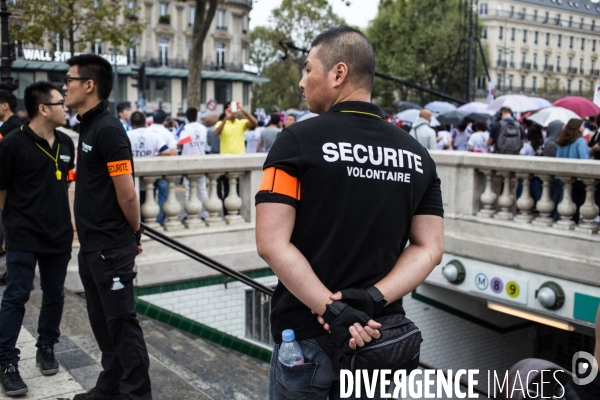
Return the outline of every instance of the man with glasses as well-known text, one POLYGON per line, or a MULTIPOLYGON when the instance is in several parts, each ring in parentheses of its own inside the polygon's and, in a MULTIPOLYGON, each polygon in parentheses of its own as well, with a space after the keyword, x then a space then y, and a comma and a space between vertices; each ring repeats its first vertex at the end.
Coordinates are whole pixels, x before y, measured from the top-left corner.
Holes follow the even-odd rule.
POLYGON ((143 251, 140 242, 142 231, 140 223, 140 210, 133 178, 133 159, 130 141, 118 118, 108 111, 108 98, 112 89, 113 71, 109 62, 96 54, 82 54, 72 58, 67 62, 70 66, 63 89, 67 106, 77 110, 80 123, 80 138, 77 153, 77 180, 74 209, 76 226, 81 249, 78 256, 79 272, 84 288, 90 323, 102 354, 101 364, 103 368, 93 389, 87 393, 75 395, 74 400, 131 399, 141 399, 148 400, 152 398, 149 374, 149 359, 142 331, 134 309, 134 294, 133 287, 135 256, 143 251))
POLYGON ((36 362, 43 375, 52 375, 58 373, 59 365, 54 356, 53 347, 58 341, 64 302, 64 283, 71 252, 73 233, 68 194, 68 188, 73 176, 75 153, 74 144, 70 137, 56 129, 64 124, 66 111, 62 94, 49 82, 41 81, 29 85, 24 92, 25 106, 31 119, 30 123, 22 125, 19 131, 4 138, 0 143, 0 200, 6 233, 6 265, 7 269, 6 284, 0 310, 0 377, 2 390, 9 396, 21 395, 28 392, 27 386, 20 377, 18 366, 20 352, 16 345, 33 282, 36 265, 38 263, 43 294, 39 320, 36 362))

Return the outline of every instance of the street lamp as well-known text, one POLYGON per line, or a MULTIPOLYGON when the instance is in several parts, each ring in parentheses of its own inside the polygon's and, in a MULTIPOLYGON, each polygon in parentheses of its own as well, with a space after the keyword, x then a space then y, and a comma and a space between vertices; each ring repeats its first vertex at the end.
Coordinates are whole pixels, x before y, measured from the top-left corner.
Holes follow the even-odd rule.
POLYGON ((8 21, 11 14, 8 10, 6 3, 6 0, 1 0, 0 11, 1 36, 2 43, 1 58, 2 61, 0 71, 1 78, 0 79, 0 89, 9 90, 11 92, 18 88, 18 80, 16 80, 11 76, 12 64, 11 47, 9 38, 8 21))

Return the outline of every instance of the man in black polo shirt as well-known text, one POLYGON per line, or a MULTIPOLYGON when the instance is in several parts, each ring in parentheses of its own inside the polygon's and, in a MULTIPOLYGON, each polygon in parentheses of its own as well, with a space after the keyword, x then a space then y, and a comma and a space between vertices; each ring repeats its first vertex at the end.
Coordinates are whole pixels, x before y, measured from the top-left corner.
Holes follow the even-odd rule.
POLYGON ((25 105, 32 121, 20 127, 0 142, 0 200, 6 233, 6 254, 7 280, 0 310, 0 377, 3 391, 9 395, 19 395, 27 392, 27 387, 21 378, 17 366, 20 351, 15 347, 32 287, 36 264, 38 262, 43 295, 42 305, 38 324, 37 363, 43 375, 57 374, 59 366, 52 351, 60 335, 59 327, 63 311, 64 297, 63 287, 70 258, 73 236, 68 195, 68 187, 73 175, 75 154, 73 142, 69 136, 54 129, 63 125, 66 111, 62 95, 50 82, 40 81, 25 88, 25 105))
POLYGON ((119 120, 108 111, 108 98, 112 89, 113 73, 111 65, 101 57, 90 53, 71 58, 68 62, 70 66, 63 88, 67 106, 77 110, 81 123, 80 137, 77 153, 77 179, 74 208, 76 227, 81 248, 78 258, 80 276, 84 287, 90 322, 101 351, 103 369, 94 388, 88 393, 75 395, 74 400, 125 399, 152 399, 149 372, 149 359, 141 328, 134 309, 134 296, 133 285, 135 256, 141 252, 140 239, 142 233, 140 225, 140 211, 133 178, 133 160, 130 142, 119 120))
POLYGON ((275 343, 282 343, 282 330, 293 329, 303 351, 304 365, 288 367, 278 362, 278 344, 274 349, 270 371, 270 400, 298 398, 310 392, 317 398, 340 398, 333 361, 320 348, 321 335, 330 335, 338 347, 346 346, 353 351, 380 336, 376 320, 382 315, 404 313, 400 299, 419 285, 440 261, 443 251, 443 210, 440 186, 435 164, 426 150, 410 135, 385 121, 380 108, 370 103, 375 67, 373 49, 363 33, 348 27, 335 27, 321 34, 313 41, 300 85, 311 111, 322 115, 293 125, 280 133, 266 159, 262 183, 256 196, 257 210, 256 238, 258 252, 278 276, 279 281, 272 300, 271 328, 275 343), (364 294, 363 300, 346 305, 339 290, 355 289, 364 294), (331 310, 339 306, 344 309, 336 316, 331 310), (325 332, 323 328, 331 328, 331 334, 325 332))

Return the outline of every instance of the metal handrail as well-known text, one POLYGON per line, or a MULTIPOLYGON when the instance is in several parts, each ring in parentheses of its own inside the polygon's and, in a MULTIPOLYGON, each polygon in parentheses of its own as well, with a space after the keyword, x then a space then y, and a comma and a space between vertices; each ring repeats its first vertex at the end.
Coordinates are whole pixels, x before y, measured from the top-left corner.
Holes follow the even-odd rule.
POLYGON ((272 296, 274 292, 274 290, 237 271, 234 270, 198 252, 160 232, 153 229, 142 223, 144 229, 143 233, 147 236, 159 242, 164 245, 173 249, 221 273, 239 281, 267 295, 272 296))

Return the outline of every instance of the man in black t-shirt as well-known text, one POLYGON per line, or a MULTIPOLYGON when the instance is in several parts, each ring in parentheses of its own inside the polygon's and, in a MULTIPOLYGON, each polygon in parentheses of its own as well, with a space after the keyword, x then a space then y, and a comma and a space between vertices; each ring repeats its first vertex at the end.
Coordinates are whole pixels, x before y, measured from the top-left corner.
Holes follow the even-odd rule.
POLYGON ((142 251, 140 240, 142 234, 139 204, 134 186, 131 144, 119 120, 108 111, 108 98, 112 89, 113 73, 111 65, 101 57, 91 53, 72 57, 68 62, 70 66, 63 88, 67 105, 77 110, 81 128, 77 156, 77 178, 74 208, 76 227, 80 244, 79 271, 85 292, 90 323, 102 354, 102 370, 95 386, 89 393, 75 395, 74 400, 87 399, 97 400, 118 398, 129 399, 152 399, 149 373, 149 359, 141 328, 134 309, 134 293, 133 286, 135 257, 142 251))
POLYGON ((338 347, 346 347, 353 351, 380 336, 377 318, 385 315, 403 313, 401 299, 423 281, 440 261, 443 251, 443 210, 440 186, 435 164, 421 144, 404 131, 386 122, 380 109, 371 103, 375 61, 371 45, 361 32, 349 27, 335 27, 317 36, 305 62, 305 73, 300 83, 310 111, 321 115, 292 125, 281 132, 266 158, 262 183, 256 196, 257 210, 256 236, 258 253, 280 278, 272 300, 271 330, 276 343, 270 369, 270 399, 299 398, 309 392, 315 393, 315 398, 340 397, 333 362, 322 352, 320 337, 329 334, 338 347), (303 351, 304 366, 284 367, 278 360, 278 350, 284 329, 293 329, 303 351), (362 295, 361 300, 346 298, 338 291, 355 288, 362 295))
POLYGON ((24 91, 25 104, 32 121, 18 128, 0 142, 0 200, 6 233, 6 285, 0 309, 0 378, 3 392, 11 396, 23 394, 28 390, 18 371, 19 351, 16 345, 32 286, 37 262, 39 269, 43 296, 39 319, 36 362, 44 376, 58 373, 59 365, 54 356, 53 347, 59 341, 61 320, 64 302, 64 283, 71 254, 73 235, 68 194, 68 187, 73 176, 75 150, 72 138, 54 129, 63 125, 66 111, 62 95, 50 82, 40 81, 28 86, 24 91))

